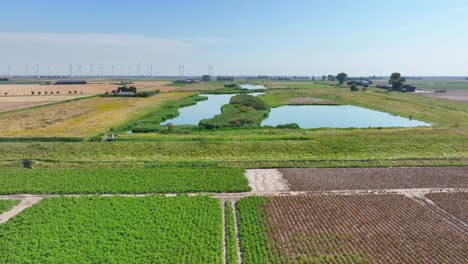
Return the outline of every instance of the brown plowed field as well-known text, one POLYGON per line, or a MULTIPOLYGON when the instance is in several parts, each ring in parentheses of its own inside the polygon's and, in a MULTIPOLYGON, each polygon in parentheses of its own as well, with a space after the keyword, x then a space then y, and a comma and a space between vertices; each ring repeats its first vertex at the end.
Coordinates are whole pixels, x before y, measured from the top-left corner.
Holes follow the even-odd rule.
POLYGON ((434 202, 435 204, 451 214, 456 217, 468 224, 468 193, 464 192, 460 192, 458 193, 432 193, 425 195, 428 198, 434 202))
POLYGON ((458 264, 465 263, 468 258, 468 234, 463 230, 430 209, 406 196, 386 194, 382 195, 318 195, 271 197, 263 208, 269 226, 267 233, 273 246, 275 258, 274 263, 449 263, 458 264))
MULTIPOLYGON (((34 85, 12 84, 0 85, 0 97, 16 96, 21 95, 35 96, 35 97, 51 95, 89 95, 102 94, 106 92, 110 92, 115 89, 117 89, 120 85, 109 83, 90 83, 83 85, 40 85, 36 84, 34 85)), ((125 86, 135 86, 139 91, 156 90, 158 89, 165 92, 174 90, 179 87, 169 86, 166 85, 171 83, 167 81, 156 81, 152 82, 136 82, 133 84, 129 84, 125 86)))
POLYGON ((330 168, 284 169, 279 169, 289 184, 290 189, 294 191, 319 191, 342 190, 367 190, 390 189, 432 188, 468 188, 468 166, 460 166, 456 167, 419 167, 397 168, 330 168))

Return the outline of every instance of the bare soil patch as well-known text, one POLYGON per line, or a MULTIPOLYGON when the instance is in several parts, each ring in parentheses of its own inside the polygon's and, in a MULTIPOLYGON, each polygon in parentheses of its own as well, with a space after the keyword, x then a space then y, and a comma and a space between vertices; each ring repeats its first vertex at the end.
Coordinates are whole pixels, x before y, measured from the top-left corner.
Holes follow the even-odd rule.
POLYGON ((380 195, 353 195, 349 196, 335 195, 315 195, 270 197, 264 208, 267 225, 267 233, 272 243, 274 254, 279 259, 278 263, 374 263, 464 263, 468 257, 468 237, 466 231, 455 225, 432 210, 412 199, 402 195, 390 194, 380 195))
POLYGON ((287 104, 306 105, 335 105, 337 104, 335 101, 317 98, 305 97, 300 97, 296 98, 292 98, 287 100, 287 104))
POLYGON ((468 192, 460 192, 456 193, 431 193, 424 195, 438 206, 454 216, 458 218, 468 224, 468 192))
POLYGON ((285 191, 289 190, 289 185, 288 187, 287 182, 283 177, 282 173, 275 169, 251 169, 246 171, 245 175, 249 181, 249 185, 252 189, 252 192, 276 192, 285 191))
POLYGON ((395 168, 318 168, 296 169, 279 169, 293 191, 319 191, 342 190, 368 190, 391 189, 430 188, 468 188, 468 166, 461 166, 457 167, 417 167, 395 168))
POLYGON ((445 99, 454 101, 467 102, 468 102, 468 90, 447 90, 447 92, 443 93, 430 92, 418 93, 417 94, 430 97, 445 99))

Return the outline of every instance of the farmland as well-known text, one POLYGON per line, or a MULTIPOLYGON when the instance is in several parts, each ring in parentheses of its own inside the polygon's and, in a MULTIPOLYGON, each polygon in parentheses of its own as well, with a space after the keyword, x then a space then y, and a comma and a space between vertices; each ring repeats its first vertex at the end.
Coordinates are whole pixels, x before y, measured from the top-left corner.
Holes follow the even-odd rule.
MULTIPOLYGON (((6 84, 0 85, 0 93, 2 97, 17 96, 44 97, 48 95, 92 95, 103 94, 106 92, 110 92, 115 89, 120 85, 118 82, 114 83, 104 82, 98 82, 94 83, 90 83, 81 85, 58 85, 20 84, 6 84)), ((135 86, 139 91, 152 90, 170 91, 175 89, 167 85, 171 83, 167 81, 151 81, 146 82, 137 82, 127 85, 131 86, 135 86)))
POLYGON ((135 118, 145 114, 149 111, 153 111, 159 107, 162 102, 179 98, 190 95, 187 93, 166 93, 156 96, 145 98, 130 98, 120 97, 116 98, 102 97, 98 97, 41 107, 31 110, 17 111, 0 115, 0 121, 10 125, 0 127, 0 137, 88 137, 107 132, 112 127, 125 122, 130 118, 135 118))
POLYGON ((461 263, 466 257, 466 203, 468 151, 468 108, 466 104, 411 94, 387 93, 372 88, 354 93, 331 84, 305 82, 264 82, 270 89, 258 97, 268 108, 258 111, 233 104, 223 105, 223 114, 207 120, 228 126, 223 128, 182 125, 160 125, 161 121, 177 116, 179 108, 207 99, 199 93, 232 93, 219 82, 200 84, 172 84, 160 94, 149 98, 101 97, 95 96, 0 114, 0 122, 10 125, 0 127, 0 192, 2 199, 18 199, 22 202, 0 217, 0 262, 20 263, 25 262, 111 263, 239 263, 370 263, 409 262, 413 256, 423 263, 461 263), (259 121, 270 108, 289 104, 356 105, 429 122, 431 127, 342 129, 303 129, 260 127, 259 121), (256 124, 234 126, 232 121, 242 117, 256 118, 256 124), (32 161, 32 170, 21 169, 24 159, 32 161), (251 171, 256 171, 260 174, 252 178, 251 171), (196 196, 198 192, 211 196, 196 196))
POLYGON ((12 97, 0 97, 0 112, 8 111, 37 106, 49 104, 59 102, 70 100, 79 99, 85 96, 79 95, 76 96, 72 95, 70 96, 66 95, 62 96, 58 95, 53 95, 55 96, 35 97, 16 96, 12 97))
POLYGON ((0 214, 11 209, 11 208, 19 203, 19 201, 18 200, 14 200, 8 199, 6 200, 0 200, 0 214))
POLYGON ((292 190, 297 191, 319 191, 342 190, 368 190, 391 189, 433 188, 468 188, 468 167, 415 167, 413 168, 343 168, 321 169, 316 168, 298 169, 280 169, 292 190))
POLYGON ((268 198, 249 198, 238 203, 250 209, 239 208, 240 220, 240 234, 243 256, 249 257, 246 263, 382 263, 396 262, 407 263, 416 261, 416 263, 464 263, 467 257, 467 242, 466 231, 453 225, 450 221, 442 218, 437 214, 407 197, 396 195, 384 195, 317 195, 274 197, 268 198))
POLYGON ((468 193, 464 192, 458 193, 430 193, 425 196, 432 201, 438 206, 468 224, 468 193))
POLYGON ((244 177, 242 169, 217 169, 168 168, 164 169, 89 169, 67 170, 1 170, 0 194, 88 194, 149 193, 178 193, 201 192, 241 192, 250 190, 244 177))
POLYGON ((47 199, 19 215, 7 223, 0 226, 0 263, 6 263, 156 263, 222 263, 222 211, 218 201, 208 197, 165 197, 152 196, 148 197, 67 197, 47 199))

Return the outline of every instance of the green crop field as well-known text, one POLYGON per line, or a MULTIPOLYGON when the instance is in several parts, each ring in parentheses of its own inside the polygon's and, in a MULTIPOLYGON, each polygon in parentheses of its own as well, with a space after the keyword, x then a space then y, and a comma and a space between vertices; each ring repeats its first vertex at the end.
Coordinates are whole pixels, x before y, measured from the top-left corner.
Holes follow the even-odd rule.
POLYGON ((226 202, 224 205, 225 215, 225 233, 226 255, 226 263, 229 264, 237 264, 239 260, 238 261, 237 248, 237 234, 236 236, 234 217, 232 204, 230 202, 226 202))
POLYGON ((0 226, 0 263, 126 263, 223 263, 222 246, 222 209, 218 200, 204 196, 192 197, 166 197, 150 196, 148 197, 96 197, 54 198, 46 199, 4 224, 0 226))
POLYGON ((266 198, 257 196, 258 197, 250 197, 239 200, 236 204, 236 208, 238 212, 238 220, 239 236, 242 258, 243 263, 271 263, 271 257, 269 249, 269 245, 266 236, 266 232, 263 219, 260 208, 263 205, 267 202, 266 198))
POLYGON ((250 190, 242 169, 231 169, 227 168, 216 169, 166 168, 164 169, 99 169, 43 170, 0 170, 0 194, 89 194, 110 193, 114 194, 121 193, 177 193, 200 192, 240 192, 250 190))
POLYGON ((18 204, 20 202, 17 200, 13 200, 7 199, 9 200, 0 200, 0 214, 4 212, 9 210, 10 209, 14 206, 18 204))

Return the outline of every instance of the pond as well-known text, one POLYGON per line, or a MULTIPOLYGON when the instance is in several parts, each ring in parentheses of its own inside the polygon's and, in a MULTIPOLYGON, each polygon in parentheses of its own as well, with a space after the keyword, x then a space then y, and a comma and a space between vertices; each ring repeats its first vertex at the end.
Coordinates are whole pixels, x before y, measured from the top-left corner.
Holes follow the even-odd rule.
POLYGON ((430 126, 431 124, 398 116, 361 107, 346 105, 335 106, 323 105, 304 105, 302 106, 281 106, 276 108, 272 108, 268 118, 261 123, 262 126, 276 126, 281 124, 296 123, 302 128, 310 129, 313 128, 358 128, 381 127, 407 127, 430 126))
POLYGON ((267 88, 263 85, 256 85, 246 84, 242 84, 244 85, 240 85, 241 89, 254 90, 262 89, 266 89, 267 88))
MULTIPOLYGON (((189 106, 178 109, 179 113, 180 113, 178 117, 162 122, 161 125, 166 125, 171 122, 174 125, 198 125, 200 120, 211 118, 217 115, 221 114, 221 107, 226 104, 230 102, 231 97, 235 96, 237 94, 218 94, 214 95, 208 94, 200 94, 200 96, 205 96, 209 99, 202 101, 198 101, 196 105, 189 106)), ((249 95, 257 96, 264 93, 249 93, 249 95)))

